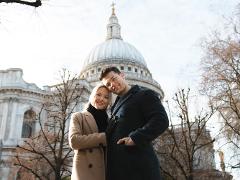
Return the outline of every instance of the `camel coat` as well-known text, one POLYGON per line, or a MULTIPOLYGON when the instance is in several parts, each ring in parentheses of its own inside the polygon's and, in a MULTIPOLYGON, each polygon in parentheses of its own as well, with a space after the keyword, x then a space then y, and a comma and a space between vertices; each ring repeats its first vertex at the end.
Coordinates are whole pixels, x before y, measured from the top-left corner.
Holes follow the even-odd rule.
POLYGON ((83 113, 78 112, 73 114, 71 118, 69 130, 69 142, 70 146, 74 151, 73 165, 72 169, 72 173, 71 180, 105 180, 105 172, 104 155, 103 146, 106 146, 106 138, 105 133, 98 133, 98 128, 94 118, 88 111, 81 112, 83 113))

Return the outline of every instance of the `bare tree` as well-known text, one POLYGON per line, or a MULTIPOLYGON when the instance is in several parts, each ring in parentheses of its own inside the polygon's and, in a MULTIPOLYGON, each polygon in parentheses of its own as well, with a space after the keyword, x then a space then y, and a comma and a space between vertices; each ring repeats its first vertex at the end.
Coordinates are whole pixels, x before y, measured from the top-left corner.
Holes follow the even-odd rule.
MULTIPOLYGON (((209 98, 211 104, 217 109, 222 120, 224 125, 223 132, 229 143, 234 146, 236 152, 233 154, 235 161, 240 154, 240 40, 239 31, 236 24, 232 21, 228 24, 232 24, 232 31, 225 32, 225 37, 219 31, 218 33, 214 32, 212 37, 204 41, 203 46, 204 51, 205 49, 205 56, 202 61, 201 64, 203 70, 202 79, 202 93, 206 94, 209 98)), ((240 168, 240 158, 237 164, 232 164, 232 167, 236 167, 240 168)))
POLYGON ((53 93, 47 97, 46 96, 46 101, 43 106, 37 117, 37 119, 40 131, 30 138, 29 138, 22 144, 17 147, 15 160, 15 165, 19 167, 18 175, 19 179, 23 179, 27 176, 29 180, 32 177, 37 178, 42 180, 49 179, 54 179, 58 180, 62 178, 70 175, 70 170, 72 158, 72 151, 68 144, 68 125, 70 118, 70 116, 79 104, 83 88, 81 88, 77 81, 77 76, 72 77, 69 72, 70 71, 63 70, 61 77, 61 83, 55 86, 51 87, 53 93))
MULTIPOLYGON (((209 132, 206 127, 207 123, 214 113, 211 107, 209 112, 203 112, 203 110, 196 115, 191 118, 191 114, 189 100, 190 100, 189 96, 190 88, 187 92, 183 89, 178 91, 175 95, 174 100, 176 106, 173 111, 169 111, 170 127, 156 142, 155 146, 156 150, 159 155, 160 159, 161 169, 165 175, 167 179, 181 179, 192 180, 196 171, 201 169, 201 170, 211 169, 213 165, 214 161, 213 152, 213 143, 216 139, 212 139, 209 132), (176 111, 178 116, 173 115, 173 112, 176 111), (176 123, 179 125, 174 125, 173 118, 176 123)), ((202 171, 203 175, 204 171, 202 171)))
POLYGON ((0 3, 15 3, 29 6, 38 7, 42 5, 42 1, 40 0, 31 1, 19 0, 0 0, 0 3))

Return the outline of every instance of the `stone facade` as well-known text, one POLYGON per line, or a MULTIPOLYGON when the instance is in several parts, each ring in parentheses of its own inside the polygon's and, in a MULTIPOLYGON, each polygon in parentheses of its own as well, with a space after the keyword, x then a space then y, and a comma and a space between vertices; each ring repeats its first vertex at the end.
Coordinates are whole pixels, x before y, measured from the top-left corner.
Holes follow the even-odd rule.
MULTIPOLYGON (((45 100, 54 90, 54 86, 45 86, 43 90, 38 87, 34 84, 28 83, 23 80, 23 70, 14 68, 16 69, 1 70, 0 73, 0 161, 0 172, 1 176, 5 179, 11 179, 16 177, 11 175, 11 170, 15 168, 12 163, 12 158, 14 155, 15 149, 17 145, 21 144, 24 140, 40 130, 39 124, 37 122, 35 117, 31 118, 32 115, 37 115, 40 111, 45 100)), ((82 110, 85 103, 87 103, 92 87, 87 81, 79 79, 77 83, 81 84, 81 88, 85 91, 82 92, 81 102, 77 108, 76 106, 76 111, 82 110)), ((41 117, 42 121, 46 119, 46 114, 43 113, 41 117)))
POLYGON ((154 143, 154 147, 158 155, 161 166, 166 179, 173 179, 171 178, 180 179, 186 179, 185 175, 188 176, 188 179, 195 180, 230 180, 233 178, 229 173, 216 170, 216 166, 214 154, 215 152, 213 145, 213 141, 211 137, 210 132, 204 127, 196 123, 197 124, 185 125, 176 125, 171 127, 169 131, 165 131, 154 143), (189 134, 189 127, 192 127, 189 134), (201 133, 199 135, 200 129, 201 133))

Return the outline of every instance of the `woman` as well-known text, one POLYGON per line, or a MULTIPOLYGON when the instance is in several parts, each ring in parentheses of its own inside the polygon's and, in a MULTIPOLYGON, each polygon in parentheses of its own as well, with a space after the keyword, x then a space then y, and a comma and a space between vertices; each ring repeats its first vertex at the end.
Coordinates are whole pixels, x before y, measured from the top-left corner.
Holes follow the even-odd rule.
POLYGON ((69 142, 70 146, 74 151, 72 174, 71 179, 74 180, 105 180, 104 150, 104 146, 106 146, 106 136, 104 132, 106 129, 108 116, 106 110, 111 100, 111 94, 107 88, 103 85, 97 85, 93 90, 90 96, 88 104, 86 108, 83 112, 78 112, 73 114, 71 118, 69 130, 69 142))

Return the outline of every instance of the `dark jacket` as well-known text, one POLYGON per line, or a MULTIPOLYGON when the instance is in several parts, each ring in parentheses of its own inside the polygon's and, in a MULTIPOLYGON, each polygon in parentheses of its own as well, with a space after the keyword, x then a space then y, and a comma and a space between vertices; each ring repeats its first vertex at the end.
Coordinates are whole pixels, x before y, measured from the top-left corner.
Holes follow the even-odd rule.
POLYGON ((112 126, 108 132, 107 171, 107 180, 159 180, 161 179, 158 159, 153 149, 151 142, 166 130, 169 124, 168 118, 164 108, 158 96, 154 91, 134 85, 127 94, 120 98, 118 97, 112 109, 112 119, 115 119, 115 123, 110 123, 112 126), (130 136, 136 145, 132 146, 120 145, 116 144, 119 139, 130 136))

